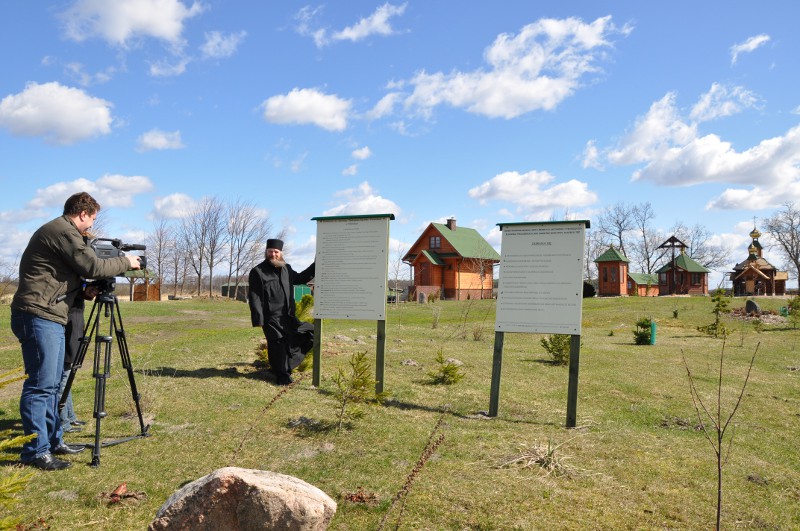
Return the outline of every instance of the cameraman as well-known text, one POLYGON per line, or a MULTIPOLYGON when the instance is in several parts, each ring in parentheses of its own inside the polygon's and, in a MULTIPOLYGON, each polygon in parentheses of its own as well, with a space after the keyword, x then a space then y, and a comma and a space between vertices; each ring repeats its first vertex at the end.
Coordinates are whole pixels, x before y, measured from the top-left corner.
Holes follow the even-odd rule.
POLYGON ((58 410, 57 394, 62 374, 65 349, 65 329, 68 311, 82 287, 82 278, 116 277, 131 269, 140 269, 138 257, 130 255, 101 260, 81 236, 92 227, 101 206, 85 191, 70 196, 65 203, 63 215, 45 224, 34 233, 20 260, 19 285, 11 305, 11 328, 21 344, 23 359, 27 378, 23 385, 20 401, 20 413, 25 435, 36 434, 36 438, 24 444, 21 453, 21 463, 45 470, 67 469, 72 464, 53 456, 78 453, 85 448, 65 444, 62 438, 62 430, 58 410))

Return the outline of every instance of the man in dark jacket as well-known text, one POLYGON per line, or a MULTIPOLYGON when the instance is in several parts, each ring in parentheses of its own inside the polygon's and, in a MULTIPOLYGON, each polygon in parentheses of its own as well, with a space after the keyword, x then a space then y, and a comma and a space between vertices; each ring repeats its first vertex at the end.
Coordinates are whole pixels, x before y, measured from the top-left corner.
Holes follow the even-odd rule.
POLYGON ((278 239, 268 239, 265 260, 250 271, 248 299, 251 313, 252 326, 262 326, 267 342, 269 363, 279 385, 287 385, 292 382, 291 371, 301 363, 305 355, 313 347, 313 324, 301 322, 295 315, 296 311, 293 286, 306 283, 314 277, 315 269, 314 263, 300 273, 295 272, 283 259, 283 242, 278 239))
POLYGON ((21 462, 47 471, 67 468, 72 464, 53 456, 81 452, 84 447, 74 447, 64 443, 57 404, 57 394, 62 374, 65 349, 65 327, 69 310, 73 305, 75 297, 82 294, 83 278, 107 278, 120 275, 129 269, 139 269, 138 257, 130 255, 100 260, 81 235, 93 225, 100 206, 88 193, 82 192, 70 197, 65 203, 63 215, 45 224, 34 233, 20 259, 19 284, 11 305, 11 328, 21 344, 24 365, 27 377, 23 385, 20 401, 20 412, 24 435, 37 434, 36 438, 24 444, 21 453, 21 462))

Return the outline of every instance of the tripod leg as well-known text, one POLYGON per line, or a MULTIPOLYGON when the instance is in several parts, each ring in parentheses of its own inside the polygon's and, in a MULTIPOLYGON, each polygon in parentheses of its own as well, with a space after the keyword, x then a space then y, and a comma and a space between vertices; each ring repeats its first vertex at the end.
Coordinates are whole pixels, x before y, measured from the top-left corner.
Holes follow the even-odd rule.
POLYGON ((134 401, 140 425, 141 436, 149 436, 148 430, 150 425, 145 426, 141 408, 140 400, 141 396, 137 389, 130 354, 127 343, 125 332, 123 327, 121 314, 117 299, 115 298, 117 324, 115 330, 122 362, 124 368, 126 369, 130 386, 132 397, 134 401))
POLYGON ((98 467, 100 463, 100 435, 101 419, 107 416, 105 409, 106 383, 107 379, 110 374, 110 367, 112 344, 113 336, 102 336, 98 335, 95 339, 94 378, 95 378, 95 394, 94 411, 93 415, 95 419, 95 442, 93 451, 91 467, 98 467))
POLYGON ((77 369, 81 368, 88 350, 89 343, 95 332, 95 329, 98 323, 99 310, 95 313, 97 309, 97 301, 95 301, 88 320, 84 329, 83 335, 80 339, 80 345, 78 351, 74 360, 70 367, 70 373, 58 403, 58 412, 61 413, 69 396, 76 374, 77 369))

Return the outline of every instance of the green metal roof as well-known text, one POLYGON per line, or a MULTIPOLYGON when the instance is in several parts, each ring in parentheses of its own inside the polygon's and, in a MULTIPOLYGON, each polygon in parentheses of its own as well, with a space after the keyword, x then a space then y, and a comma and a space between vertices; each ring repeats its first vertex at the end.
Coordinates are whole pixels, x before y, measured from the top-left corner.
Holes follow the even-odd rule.
POLYGON ((451 230, 444 224, 432 223, 432 224, 463 258, 471 258, 495 260, 500 261, 500 256, 495 250, 475 229, 463 227, 457 227, 455 231, 451 230))
POLYGON ((630 261, 623 254, 612 245, 611 247, 599 256, 594 260, 595 263, 600 262, 607 262, 620 261, 628 263, 630 261))
POLYGON ((637 285, 658 285, 658 274, 634 273, 628 273, 628 276, 635 281, 637 285))
POLYGON ((428 250, 424 250, 420 253, 427 258, 432 264, 436 265, 441 266, 445 265, 445 262, 441 260, 438 254, 432 251, 428 250))
MULTIPOLYGON (((676 267, 692 273, 709 273, 710 271, 695 261, 683 252, 675 259, 676 267)), ((660 268, 656 273, 663 273, 671 270, 671 261, 660 268)))

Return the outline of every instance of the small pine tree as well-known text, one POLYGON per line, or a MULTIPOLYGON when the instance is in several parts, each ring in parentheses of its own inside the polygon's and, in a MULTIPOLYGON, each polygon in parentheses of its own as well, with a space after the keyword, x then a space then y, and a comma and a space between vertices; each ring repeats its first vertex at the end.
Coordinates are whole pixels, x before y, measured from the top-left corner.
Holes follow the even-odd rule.
POLYGON ((721 336, 725 338, 728 332, 727 328, 721 320, 722 315, 730 312, 730 297, 727 297, 722 289, 717 289, 711 299, 714 307, 711 313, 715 315, 715 321, 709 325, 698 327, 698 331, 714 336, 716 338, 721 336))
POLYGON ((338 421, 337 432, 341 431, 345 421, 351 421, 363 417, 364 413, 360 406, 371 402, 382 403, 387 397, 389 393, 375 393, 376 380, 371 375, 371 369, 366 357, 367 351, 353 353, 349 363, 350 369, 349 373, 341 367, 332 379, 336 387, 333 394, 337 403, 337 417, 338 421))
POLYGON ((635 345, 648 345, 651 341, 651 328, 652 322, 651 318, 643 317, 638 320, 635 324, 635 329, 633 330, 634 338, 635 345))
POLYGON ((440 348, 437 354, 436 361, 438 366, 435 370, 429 371, 428 375, 433 384, 438 384, 451 385, 457 383, 465 376, 463 372, 461 372, 460 366, 451 360, 447 360, 444 358, 443 349, 440 348))
POLYGON ((797 328, 798 324, 800 324, 800 296, 796 296, 788 301, 788 316, 793 328, 797 328))
POLYGON ((309 322, 313 322, 313 317, 311 313, 312 307, 313 309, 314 299, 311 294, 306 294, 302 296, 301 300, 296 302, 296 317, 302 321, 309 322))
MULTIPOLYGON (((10 510, 18 501, 16 495, 23 490, 34 475, 33 473, 24 473, 17 470, 0 479, 0 507, 10 510)), ((25 436, 12 436, 12 430, 5 430, 0 433, 0 450, 16 447, 35 438, 36 434, 25 436)), ((19 380, 24 379, 26 375, 14 375, 18 372, 22 372, 20 368, 0 374, 0 388, 19 380)), ((3 515, 0 519, 0 530, 7 530, 18 529, 19 518, 3 515)))
POLYGON ((571 343, 571 336, 567 334, 555 334, 547 337, 541 338, 541 344, 547 353, 551 356, 554 363, 558 365, 565 365, 569 364, 571 343))

